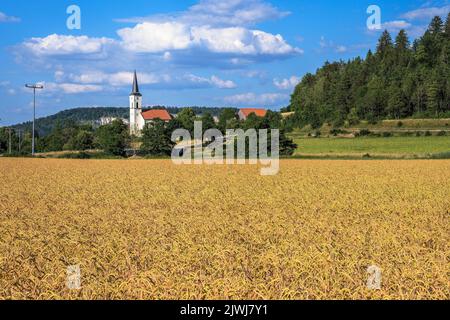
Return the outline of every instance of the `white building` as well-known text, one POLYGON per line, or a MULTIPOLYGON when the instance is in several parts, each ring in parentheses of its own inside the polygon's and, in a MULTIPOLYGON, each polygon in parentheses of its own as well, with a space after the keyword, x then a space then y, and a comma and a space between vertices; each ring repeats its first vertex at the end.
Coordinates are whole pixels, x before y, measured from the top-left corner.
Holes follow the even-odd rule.
POLYGON ((132 92, 129 97, 130 105, 130 134, 133 135, 139 136, 145 125, 145 124, 153 121, 157 119, 162 120, 166 122, 171 120, 171 117, 167 110, 150 110, 143 112, 142 107, 142 95, 139 91, 139 89, 136 71, 134 72, 133 87, 132 92))

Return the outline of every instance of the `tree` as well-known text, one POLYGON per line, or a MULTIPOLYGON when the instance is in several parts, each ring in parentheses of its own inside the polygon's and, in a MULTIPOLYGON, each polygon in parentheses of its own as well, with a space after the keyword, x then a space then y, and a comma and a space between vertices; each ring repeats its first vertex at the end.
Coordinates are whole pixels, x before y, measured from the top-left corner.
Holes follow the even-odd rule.
POLYGON ((254 129, 259 130, 257 129, 262 129, 262 118, 258 117, 255 113, 251 113, 243 123, 242 126, 244 130, 254 129))
POLYGON ((292 156, 295 152, 298 146, 298 145, 294 143, 292 139, 288 138, 284 132, 285 131, 280 131, 280 155, 283 156, 292 156))
POLYGON ((85 130, 80 130, 68 143, 68 150, 76 150, 83 151, 93 149, 94 145, 94 137, 93 133, 85 130))
POLYGON ((401 30, 397 36, 395 42, 395 56, 397 64, 398 65, 402 67, 406 67, 407 66, 409 62, 410 50, 410 43, 407 34, 405 30, 401 30))
POLYGON ((262 120, 262 128, 273 129, 281 129, 282 127, 282 117, 280 113, 269 110, 266 114, 264 118, 262 120))
POLYGON ((386 58, 391 52, 393 48, 392 38, 391 37, 390 33, 386 30, 385 30, 380 38, 377 46, 377 50, 376 55, 382 60, 386 58))
POLYGON ((122 120, 114 120, 111 124, 103 126, 98 129, 96 133, 96 139, 97 143, 106 153, 118 156, 124 156, 127 144, 129 137, 128 127, 124 124, 122 120))
POLYGON ((290 110, 295 112, 295 116, 290 121, 290 126, 302 127, 308 124, 317 129, 324 123, 331 123, 338 127, 358 120, 366 120, 373 122, 389 117, 398 118, 413 116, 430 116, 435 117, 448 116, 450 101, 450 40, 447 36, 450 32, 450 14, 444 26, 440 17, 435 17, 422 37, 416 39, 411 47, 406 31, 401 30, 396 37, 394 44, 388 31, 384 31, 379 40, 375 55, 369 50, 365 58, 357 58, 347 61, 327 62, 313 74, 306 74, 294 90, 290 104, 290 110))
POLYGON ((194 130, 194 122, 196 119, 196 115, 192 108, 185 108, 177 115, 177 119, 181 126, 183 128, 187 130, 192 134, 194 130))
POLYGON ((450 40, 450 12, 447 17, 444 29, 444 32, 448 40, 449 38, 450 40))
POLYGON ((434 35, 441 34, 444 30, 444 25, 442 20, 439 16, 435 16, 430 24, 429 28, 428 29, 429 32, 434 35))
POLYGON ((223 133, 224 133, 226 129, 233 129, 229 127, 229 125, 230 121, 236 119, 236 112, 234 109, 230 108, 225 108, 222 112, 219 117, 219 122, 218 126, 223 133))
POLYGON ((203 133, 210 129, 212 129, 216 128, 216 125, 213 117, 208 111, 201 116, 200 120, 202 123, 202 125, 203 133))
POLYGON ((154 156, 167 156, 171 155, 173 147, 176 145, 171 139, 171 133, 164 122, 160 120, 157 120, 152 123, 146 124, 143 130, 142 135, 142 141, 141 150, 144 154, 154 156))

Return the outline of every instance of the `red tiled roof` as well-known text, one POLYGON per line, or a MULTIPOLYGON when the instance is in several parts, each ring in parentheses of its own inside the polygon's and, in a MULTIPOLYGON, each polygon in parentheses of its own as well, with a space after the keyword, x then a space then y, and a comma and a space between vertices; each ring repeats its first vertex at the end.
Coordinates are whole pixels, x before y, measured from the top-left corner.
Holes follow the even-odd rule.
POLYGON ((247 109, 242 109, 240 110, 243 114, 246 117, 250 116, 250 114, 254 113, 256 116, 261 117, 265 117, 267 113, 267 110, 262 109, 258 109, 246 108, 247 109))
POLYGON ((143 115, 144 120, 152 120, 159 119, 165 121, 170 121, 172 118, 168 112, 166 111, 168 110, 147 110, 149 111, 142 112, 142 117, 143 115))

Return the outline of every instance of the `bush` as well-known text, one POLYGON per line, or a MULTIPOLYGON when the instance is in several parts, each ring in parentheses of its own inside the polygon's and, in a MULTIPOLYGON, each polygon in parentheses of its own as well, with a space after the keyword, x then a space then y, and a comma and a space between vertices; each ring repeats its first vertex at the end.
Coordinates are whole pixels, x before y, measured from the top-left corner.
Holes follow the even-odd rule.
POLYGON ((397 123, 397 127, 400 127, 398 128, 403 127, 403 125, 404 125, 402 121, 400 121, 397 123))
POLYGON ((430 131, 426 131, 425 134, 426 137, 432 136, 432 133, 430 131))
POLYGON ((446 136, 447 132, 446 134, 446 131, 441 131, 439 132, 438 132, 437 136, 446 136))
POLYGON ((369 130, 367 129, 363 129, 359 131, 359 136, 368 136, 372 134, 373 133, 369 130))
POLYGON ((394 135, 390 132, 383 132, 382 136, 386 138, 391 137, 394 135))
POLYGON ((58 158, 63 159, 91 159, 91 155, 85 152, 81 152, 77 153, 71 153, 63 154, 59 156, 58 157, 58 158))
POLYGON ((416 137, 421 137, 422 136, 422 132, 418 131, 417 133, 416 131, 416 137))

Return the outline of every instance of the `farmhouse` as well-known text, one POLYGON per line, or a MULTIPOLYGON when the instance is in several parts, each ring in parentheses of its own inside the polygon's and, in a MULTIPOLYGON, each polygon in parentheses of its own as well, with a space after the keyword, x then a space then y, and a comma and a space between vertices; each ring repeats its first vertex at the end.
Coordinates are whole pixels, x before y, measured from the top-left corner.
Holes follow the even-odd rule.
POLYGON ((251 114, 254 114, 259 117, 265 117, 267 113, 267 110, 263 109, 245 108, 244 109, 240 109, 238 113, 238 116, 241 121, 245 121, 251 114))
POLYGON ((140 135, 141 132, 146 124, 154 121, 157 119, 167 122, 172 119, 170 114, 165 110, 154 110, 142 111, 142 94, 140 93, 138 83, 136 71, 135 70, 134 75, 132 92, 129 97, 130 105, 130 135, 140 135))

